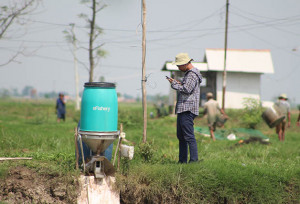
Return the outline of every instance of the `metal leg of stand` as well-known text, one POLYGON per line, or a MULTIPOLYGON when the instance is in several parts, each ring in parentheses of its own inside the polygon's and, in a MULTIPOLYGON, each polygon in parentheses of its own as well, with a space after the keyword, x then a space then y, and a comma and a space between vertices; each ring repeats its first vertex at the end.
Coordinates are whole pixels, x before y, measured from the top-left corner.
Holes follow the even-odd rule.
POLYGON ((84 156, 83 148, 81 135, 79 134, 80 143, 81 151, 82 160, 83 164, 84 172, 86 171, 85 161, 84 156))
POLYGON ((120 141, 121 137, 119 135, 119 138, 116 149, 115 148, 115 153, 113 163, 113 167, 115 164, 115 159, 116 161, 117 152, 119 151, 118 148, 119 150, 120 141))

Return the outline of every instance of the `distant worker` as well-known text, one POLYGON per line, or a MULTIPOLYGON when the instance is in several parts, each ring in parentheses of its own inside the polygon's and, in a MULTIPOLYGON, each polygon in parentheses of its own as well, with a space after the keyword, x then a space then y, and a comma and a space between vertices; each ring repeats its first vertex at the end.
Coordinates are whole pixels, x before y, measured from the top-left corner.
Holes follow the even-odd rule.
POLYGON ((299 113, 297 121, 297 125, 299 128, 300 124, 300 111, 299 109, 299 113))
POLYGON ((192 59, 188 55, 187 53, 180 53, 176 56, 174 64, 177 65, 179 70, 185 73, 182 81, 180 82, 172 78, 167 77, 167 80, 171 83, 171 87, 178 92, 178 96, 177 101, 175 112, 177 115, 177 137, 179 141, 179 163, 187 163, 188 157, 188 149, 189 147, 190 157, 189 163, 198 161, 198 153, 197 144, 194 133, 194 119, 199 113, 200 84, 202 81, 202 76, 197 68, 194 67, 191 63, 192 59))
POLYGON ((59 96, 56 102, 56 110, 57 118, 57 122, 61 122, 60 121, 62 118, 64 122, 65 121, 65 117, 66 111, 65 102, 64 95, 63 93, 59 93, 59 96))
MULTIPOLYGON (((281 115, 287 117, 288 121, 288 127, 290 127, 291 116, 290 111, 290 105, 287 100, 288 100, 287 96, 286 94, 282 94, 278 97, 278 101, 275 104, 280 111, 281 115)), ((278 135, 279 141, 284 141, 285 137, 285 130, 286 122, 286 118, 276 126, 276 132, 278 135)))
POLYGON ((213 94, 210 92, 209 91, 206 95, 207 101, 204 105, 204 114, 207 115, 208 126, 210 131, 210 135, 214 142, 216 140, 215 137, 214 132, 216 129, 217 123, 220 122, 221 118, 221 114, 223 114, 226 120, 228 118, 223 109, 221 109, 217 101, 213 99, 213 94))
POLYGON ((299 113, 297 121, 297 125, 299 128, 300 124, 300 105, 298 105, 299 113))

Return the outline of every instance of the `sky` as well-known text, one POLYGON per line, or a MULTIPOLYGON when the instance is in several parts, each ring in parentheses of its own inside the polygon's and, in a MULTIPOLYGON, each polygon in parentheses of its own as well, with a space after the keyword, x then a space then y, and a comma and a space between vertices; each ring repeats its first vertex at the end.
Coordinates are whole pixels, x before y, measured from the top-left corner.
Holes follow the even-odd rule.
MULTIPOLYGON (((24 49, 23 54, 18 56, 16 61, 0 67, 0 88, 17 89, 21 92, 25 86, 33 86, 39 92, 63 92, 75 95, 74 59, 72 45, 66 41, 63 31, 70 29, 69 23, 74 23, 79 48, 76 53, 80 61, 78 65, 79 79, 79 88, 82 92, 84 83, 88 81, 88 71, 82 64, 88 64, 87 46, 88 40, 86 22, 77 15, 84 13, 90 16, 90 9, 78 0, 43 0, 33 13, 24 17, 25 25, 14 24, 0 41, 0 64, 4 63, 19 49, 24 49)), ((298 88, 300 84, 300 1, 296 0, 275 1, 271 0, 230 0, 229 11, 228 38, 228 49, 270 49, 275 73, 261 75, 261 100, 273 100, 282 93, 286 93, 291 102, 300 104, 300 92, 298 88)), ((164 76, 169 74, 161 71, 165 61, 173 61, 177 53, 186 52, 196 61, 203 61, 205 48, 224 48, 226 0, 216 0, 212 1, 204 0, 146 0, 146 59, 147 95, 168 95, 170 87, 164 76)), ((104 43, 103 49, 108 53, 106 57, 101 59, 95 71, 94 81, 98 81, 100 77, 104 77, 106 81, 116 83, 117 92, 134 96, 141 96, 142 62, 142 0, 108 0, 104 2, 108 5, 97 16, 97 24, 105 31, 98 39, 99 44, 104 43)), ((0 6, 4 5, 8 0, 0 1, 0 6)))

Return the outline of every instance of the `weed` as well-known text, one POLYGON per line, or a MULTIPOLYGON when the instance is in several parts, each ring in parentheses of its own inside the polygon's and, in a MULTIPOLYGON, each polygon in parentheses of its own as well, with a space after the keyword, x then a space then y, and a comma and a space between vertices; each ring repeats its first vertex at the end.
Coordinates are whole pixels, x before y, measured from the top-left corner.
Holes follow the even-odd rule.
POLYGON ((151 142, 148 142, 144 143, 140 143, 138 147, 138 154, 140 154, 144 162, 150 162, 153 158, 154 153, 154 149, 152 144, 151 142))
POLYGON ((121 173, 126 176, 128 175, 130 166, 130 160, 127 158, 122 158, 121 161, 121 173))
POLYGON ((6 177, 8 173, 8 166, 6 165, 1 165, 0 168, 0 179, 2 179, 6 177))

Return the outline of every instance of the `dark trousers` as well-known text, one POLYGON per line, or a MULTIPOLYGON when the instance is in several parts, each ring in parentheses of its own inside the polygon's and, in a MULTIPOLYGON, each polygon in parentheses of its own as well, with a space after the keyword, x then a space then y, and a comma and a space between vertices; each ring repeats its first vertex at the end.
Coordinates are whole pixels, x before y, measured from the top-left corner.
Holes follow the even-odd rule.
POLYGON ((189 111, 186 112, 183 112, 178 114, 177 119, 177 137, 179 141, 179 163, 187 163, 188 155, 188 146, 189 148, 190 154, 190 158, 189 162, 193 162, 198 161, 198 155, 197 144, 194 133, 194 118, 197 116, 189 111))

